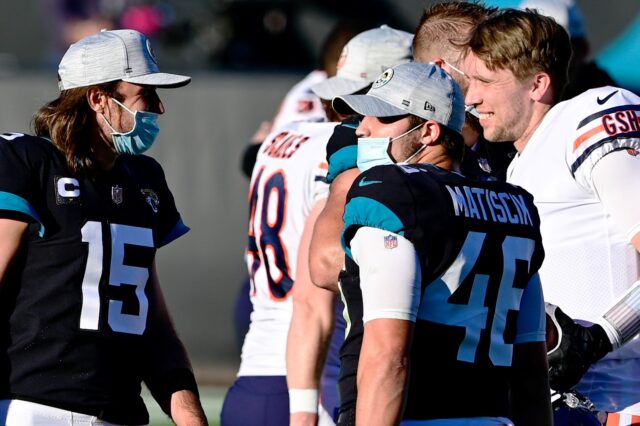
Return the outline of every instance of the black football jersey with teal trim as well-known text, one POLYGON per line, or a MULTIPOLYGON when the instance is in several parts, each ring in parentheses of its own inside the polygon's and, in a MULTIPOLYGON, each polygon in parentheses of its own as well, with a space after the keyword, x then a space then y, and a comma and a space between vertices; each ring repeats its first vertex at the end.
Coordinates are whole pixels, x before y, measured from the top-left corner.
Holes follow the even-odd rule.
POLYGON ((111 171, 94 177, 76 176, 68 170, 63 154, 48 140, 20 134, 0 135, 0 217, 17 218, 30 222, 27 239, 7 274, 1 290, 0 305, 3 355, 0 367, 2 397, 18 398, 94 415, 118 423, 139 424, 148 422, 148 415, 140 396, 141 381, 160 372, 159 356, 169 364, 184 357, 182 353, 171 354, 176 346, 159 326, 156 296, 148 284, 156 249, 188 231, 181 220, 159 164, 149 157, 121 155, 111 171))
MULTIPOLYGON (((422 283, 421 302, 417 313, 412 348, 408 398, 403 419, 426 419, 487 416, 509 416, 510 369, 514 344, 544 341, 544 307, 539 280, 533 279, 544 257, 539 230, 539 218, 530 195, 520 188, 502 182, 470 179, 431 165, 422 164, 409 166, 379 166, 362 173, 351 187, 345 208, 343 242, 348 255, 341 286, 349 311, 350 331, 341 354, 346 363, 342 375, 342 389, 354 391, 358 355, 363 332, 361 291, 359 286, 357 265, 350 257, 350 240, 361 226, 380 228, 403 236, 412 242, 420 260, 422 283)), ((390 233, 384 247, 393 250, 393 237, 390 233)), ((355 402, 354 395, 343 395, 343 402, 355 402)))

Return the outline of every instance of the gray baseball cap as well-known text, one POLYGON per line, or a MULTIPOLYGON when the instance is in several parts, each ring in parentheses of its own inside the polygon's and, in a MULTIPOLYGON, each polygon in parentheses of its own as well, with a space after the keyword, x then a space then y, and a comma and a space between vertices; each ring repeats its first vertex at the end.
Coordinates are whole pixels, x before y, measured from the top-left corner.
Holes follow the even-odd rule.
POLYGON ((101 31, 93 35, 86 37, 71 45, 60 62, 58 71, 59 81, 59 90, 64 90, 120 80, 136 84, 147 85, 169 88, 184 86, 190 82, 191 77, 160 72, 154 54, 147 37, 138 31, 127 29, 122 30, 101 31))
POLYGON ((397 116, 409 114, 418 116, 427 120, 433 120, 461 134, 465 118, 464 96, 461 89, 451 76, 435 64, 425 64, 412 62, 398 65, 388 69, 380 75, 366 94, 360 95, 349 95, 336 97, 332 104, 334 109, 341 114, 358 114, 366 116, 381 117, 397 116))
POLYGON ((413 34, 383 25, 381 27, 365 31, 352 38, 343 49, 338 62, 336 75, 311 87, 312 91, 322 99, 330 100, 337 96, 355 93, 365 88, 373 82, 382 71, 397 64, 408 62, 412 59, 412 48, 413 34))

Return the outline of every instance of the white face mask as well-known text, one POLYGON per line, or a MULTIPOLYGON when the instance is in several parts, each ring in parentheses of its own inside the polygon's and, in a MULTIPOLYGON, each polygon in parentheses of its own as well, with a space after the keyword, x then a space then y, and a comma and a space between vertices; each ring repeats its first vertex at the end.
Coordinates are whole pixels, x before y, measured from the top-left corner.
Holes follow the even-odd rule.
POLYGON ((367 137, 358 138, 357 161, 357 165, 360 171, 363 172, 375 166, 393 164, 405 165, 423 150, 426 146, 422 146, 413 154, 408 158, 400 162, 394 161, 389 154, 390 147, 390 143, 407 135, 420 127, 425 123, 421 123, 413 128, 398 136, 394 137, 375 138, 367 137))
POLYGON ((101 115, 109 127, 112 131, 112 137, 116 151, 120 154, 141 154, 149 149, 155 141, 159 132, 159 126, 157 122, 158 114, 156 113, 144 111, 132 111, 114 98, 111 99, 128 112, 134 116, 134 126, 129 132, 117 132, 103 115, 101 115))

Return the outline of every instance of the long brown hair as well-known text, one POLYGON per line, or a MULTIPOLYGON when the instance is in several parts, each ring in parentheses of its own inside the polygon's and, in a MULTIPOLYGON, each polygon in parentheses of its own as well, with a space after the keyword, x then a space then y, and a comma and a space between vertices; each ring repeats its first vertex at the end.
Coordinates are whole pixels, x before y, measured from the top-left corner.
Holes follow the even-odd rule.
MULTIPOLYGON (((94 136, 95 128, 95 113, 89 106, 87 100, 87 92, 92 86, 63 90, 58 98, 42 106, 35 114, 33 120, 33 128, 36 135, 49 138, 58 149, 64 153, 69 168, 75 173, 94 170, 96 166, 91 154, 90 142, 94 136)), ((119 81, 102 84, 97 86, 107 94, 114 94, 119 81)))

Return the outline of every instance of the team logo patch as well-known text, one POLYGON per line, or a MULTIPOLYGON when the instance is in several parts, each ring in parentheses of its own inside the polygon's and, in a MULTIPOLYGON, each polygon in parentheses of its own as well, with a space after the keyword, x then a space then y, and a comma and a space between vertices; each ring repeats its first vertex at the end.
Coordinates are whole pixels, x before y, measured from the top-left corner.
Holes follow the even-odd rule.
POLYGON ((121 204, 123 200, 123 188, 118 186, 119 185, 112 186, 111 193, 112 201, 117 205, 121 204))
POLYGON ((635 157, 636 156, 640 153, 639 151, 633 148, 629 148, 626 150, 628 154, 635 157))
POLYGON ((145 199, 145 200, 150 206, 154 213, 158 213, 159 206, 160 202, 158 197, 156 193, 151 189, 141 189, 141 192, 145 199))
POLYGON ((74 178, 69 177, 65 177, 55 176, 54 180, 56 199, 56 203, 59 205, 66 205, 70 204, 79 203, 80 191, 80 185, 78 180, 74 178))
POLYGON ((393 69, 389 68, 390 69, 385 70, 374 82, 372 85, 372 89, 376 89, 381 87, 388 83, 391 79, 392 78, 394 73, 393 69))
POLYGON ((397 236, 393 235, 387 235, 389 236, 384 236, 384 245, 385 249, 393 249, 397 247, 398 243, 397 236))

